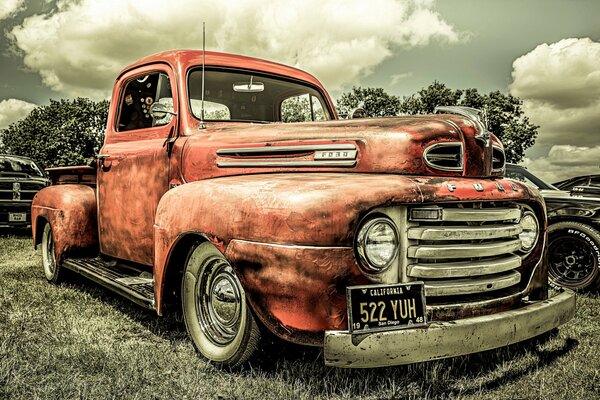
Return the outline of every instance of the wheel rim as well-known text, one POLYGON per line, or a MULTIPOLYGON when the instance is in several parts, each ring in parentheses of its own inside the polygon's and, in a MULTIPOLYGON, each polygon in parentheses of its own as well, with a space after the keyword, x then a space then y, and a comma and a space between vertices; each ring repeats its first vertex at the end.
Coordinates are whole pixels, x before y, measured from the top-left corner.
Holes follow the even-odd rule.
POLYGON ((594 274, 597 267, 597 261, 593 250, 589 244, 581 238, 577 237, 566 237, 562 235, 550 240, 549 251, 549 274, 551 279, 559 285, 574 288, 581 288, 586 286, 592 282, 594 278, 594 274))
POLYGON ((197 305, 197 317, 202 329, 212 343, 222 346, 229 344, 235 339, 240 327, 242 311, 242 293, 240 284, 231 267, 226 260, 219 258, 212 258, 207 261, 202 274, 196 285, 197 305))
POLYGON ((54 252, 54 246, 52 230, 48 228, 45 237, 45 242, 43 246, 43 262, 46 275, 50 279, 53 277, 56 271, 56 264, 54 252))

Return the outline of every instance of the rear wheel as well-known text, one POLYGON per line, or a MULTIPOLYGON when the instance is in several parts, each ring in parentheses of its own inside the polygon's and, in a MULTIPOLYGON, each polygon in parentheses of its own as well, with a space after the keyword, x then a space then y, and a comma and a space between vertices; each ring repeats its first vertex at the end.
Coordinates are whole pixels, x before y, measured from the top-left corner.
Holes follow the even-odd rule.
POLYGON ((600 233, 595 229, 582 223, 567 221, 550 225, 548 230, 549 238, 548 258, 549 262, 549 278, 552 285, 556 287, 566 287, 574 290, 585 291, 597 289, 600 285, 600 233))
POLYGON ((57 262, 55 254, 54 237, 50 223, 46 223, 44 227, 41 246, 42 248, 42 263, 45 276, 47 280, 54 283, 58 283, 62 277, 61 265, 57 262))
POLYGON ((247 304, 244 291, 230 264, 220 252, 210 243, 201 243, 193 248, 187 260, 182 285, 182 296, 183 312, 187 330, 197 350, 215 365, 233 367, 246 362, 257 348, 260 338, 260 330, 247 304))

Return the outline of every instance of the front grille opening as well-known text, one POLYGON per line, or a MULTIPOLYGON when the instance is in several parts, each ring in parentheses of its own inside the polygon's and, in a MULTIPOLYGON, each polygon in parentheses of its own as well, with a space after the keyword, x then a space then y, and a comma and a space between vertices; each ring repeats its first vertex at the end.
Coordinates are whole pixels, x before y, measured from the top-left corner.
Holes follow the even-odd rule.
POLYGON ((523 211, 515 204, 510 202, 491 203, 481 203, 446 205, 440 206, 440 218, 436 221, 409 220, 407 262, 407 279, 412 280, 422 280, 425 284, 425 288, 428 304, 435 304, 448 299, 461 303, 508 293, 516 293, 522 289, 522 267, 521 246, 519 238, 522 229, 518 222, 523 211))
POLYGON ((439 143, 429 146, 424 152, 423 157, 426 164, 427 165, 432 168, 447 171, 462 171, 463 167, 463 158, 462 143, 453 142, 451 143, 439 143))

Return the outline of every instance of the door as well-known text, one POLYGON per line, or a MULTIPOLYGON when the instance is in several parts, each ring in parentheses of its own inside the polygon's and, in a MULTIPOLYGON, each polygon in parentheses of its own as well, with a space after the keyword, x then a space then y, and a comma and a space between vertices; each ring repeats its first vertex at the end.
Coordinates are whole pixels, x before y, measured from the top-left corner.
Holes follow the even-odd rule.
POLYGON ((98 212, 99 236, 101 253, 114 257, 152 266, 153 260, 153 229, 155 214, 159 200, 168 189, 170 161, 165 140, 176 133, 177 119, 174 115, 177 109, 177 99, 175 81, 170 69, 162 64, 140 68, 126 74, 118 80, 112 101, 119 105, 110 113, 105 144, 101 150, 98 163, 98 212), (165 113, 159 118, 153 117, 149 109, 156 102, 163 104, 174 113, 165 113))

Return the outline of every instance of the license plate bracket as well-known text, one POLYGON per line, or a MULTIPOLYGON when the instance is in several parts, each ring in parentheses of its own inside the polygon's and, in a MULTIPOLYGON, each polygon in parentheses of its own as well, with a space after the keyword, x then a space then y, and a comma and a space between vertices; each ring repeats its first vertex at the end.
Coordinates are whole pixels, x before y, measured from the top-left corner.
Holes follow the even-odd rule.
POLYGON ((9 222, 26 222, 26 213, 10 213, 9 212, 8 217, 9 222))
POLYGON ((424 290, 424 282, 418 282, 391 284, 376 284, 347 287, 346 291, 348 306, 348 326, 351 333, 355 334, 414 328, 427 326, 426 310, 424 290))

